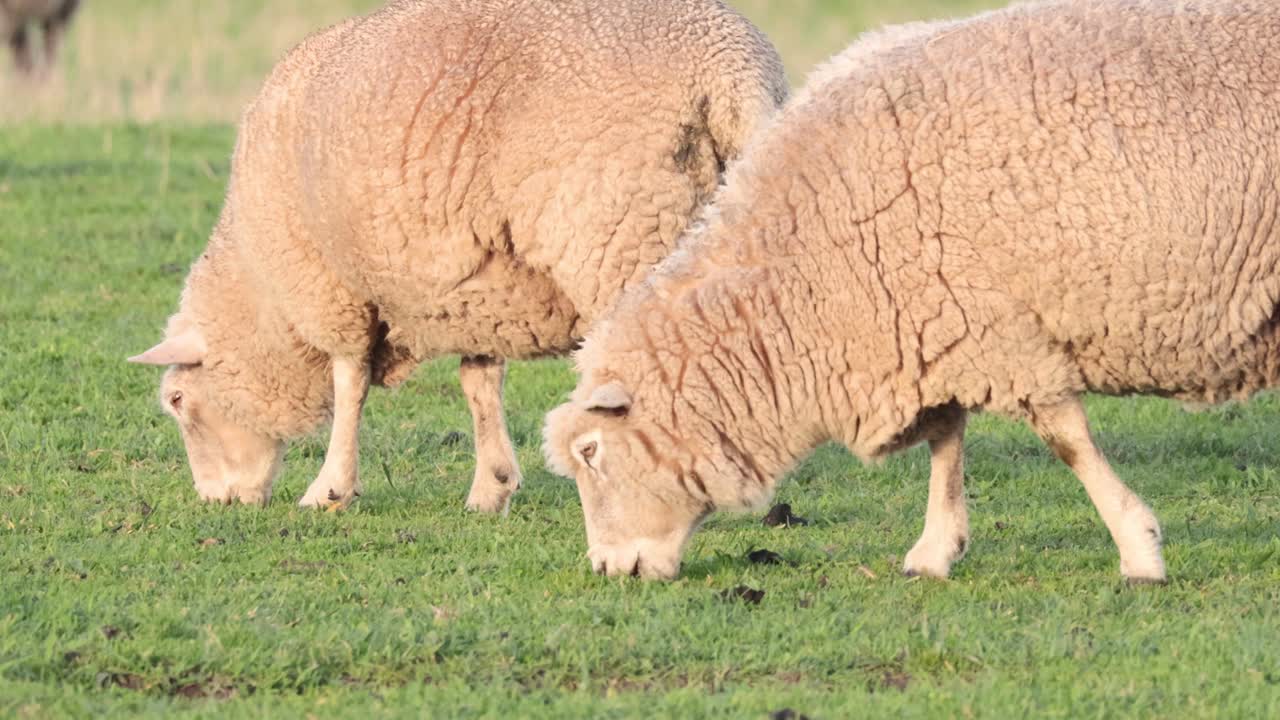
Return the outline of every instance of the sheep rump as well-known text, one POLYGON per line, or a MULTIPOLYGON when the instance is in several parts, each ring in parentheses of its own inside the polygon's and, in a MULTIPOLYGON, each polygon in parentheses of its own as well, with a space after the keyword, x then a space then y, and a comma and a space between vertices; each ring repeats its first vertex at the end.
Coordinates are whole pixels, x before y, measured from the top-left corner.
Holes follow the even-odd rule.
MULTIPOLYGON (((704 226, 689 233, 672 256, 593 330, 577 359, 582 377, 573 401, 549 418, 547 453, 554 468, 584 480, 576 443, 588 428, 625 428, 645 447, 666 447, 650 462, 699 478, 676 505, 732 507, 764 502, 780 474, 824 440, 835 439, 868 460, 926 440, 935 451, 926 532, 906 570, 944 576, 968 544, 959 444, 968 410, 986 409, 1027 419, 1081 478, 1121 549, 1122 571, 1132 579, 1164 579, 1156 518, 1116 477, 1092 444, 1077 397, 1084 392, 1154 394, 1207 403, 1248 396, 1280 379, 1280 252, 1276 223, 1280 195, 1280 7, 1250 0, 1055 0, 1022 4, 964 21, 908 25, 870 35, 821 69, 731 173, 704 226), (595 396, 626 394, 631 420, 603 422, 595 396)), ((630 567, 635 545, 621 542, 622 563, 630 567)), ((590 446, 593 455, 616 443, 606 439, 590 446)))

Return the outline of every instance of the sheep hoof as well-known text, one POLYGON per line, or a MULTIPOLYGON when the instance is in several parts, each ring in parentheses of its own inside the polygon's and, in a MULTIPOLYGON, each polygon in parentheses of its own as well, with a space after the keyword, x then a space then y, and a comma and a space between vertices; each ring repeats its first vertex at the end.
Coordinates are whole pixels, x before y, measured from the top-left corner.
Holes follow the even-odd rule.
POLYGON ((499 515, 506 515, 509 510, 510 502, 510 495, 491 494, 487 496, 482 495, 478 497, 474 490, 466 503, 466 510, 474 512, 499 515))
POLYGON ((201 500, 207 503, 228 506, 238 503, 249 506, 264 507, 268 506, 271 497, 269 492, 237 490, 233 488, 212 493, 200 492, 201 500))
POLYGON ((1120 530, 1115 537, 1120 553, 1120 570, 1123 577, 1131 584, 1165 584, 1167 576, 1161 546, 1162 534, 1154 514, 1144 505, 1138 502, 1126 513, 1120 530))
POLYGON ((1163 586, 1168 584, 1168 578, 1163 577, 1126 577, 1125 580, 1129 586, 1163 586))
POLYGON ((1130 585, 1151 584, 1164 585, 1167 581, 1167 576, 1162 558, 1157 547, 1155 552, 1142 558, 1142 562, 1121 562, 1121 575, 1130 585))
POLYGON ((333 489, 324 484, 317 487, 314 483, 299 502, 299 506, 321 510, 328 512, 337 512, 347 508, 361 495, 358 487, 344 493, 333 489))
POLYGON ((236 493, 236 498, 241 504, 265 508, 269 505, 270 499, 270 493, 240 491, 236 493))
POLYGON ((963 533, 954 535, 923 536, 906 556, 903 565, 903 574, 908 577, 925 576, 923 577, 948 578, 951 566, 963 556, 968 544, 967 536, 963 533), (942 540, 937 538, 947 538, 942 540))
POLYGON ((943 580, 949 578, 949 568, 939 569, 924 567, 904 567, 902 573, 905 578, 929 578, 943 580))
POLYGON ((505 516, 509 510, 511 496, 522 486, 522 479, 519 473, 505 468, 491 470, 491 475, 481 471, 477 472, 466 503, 467 510, 471 511, 505 516))
POLYGON ((210 504, 216 504, 225 505, 230 504, 231 499, 229 495, 223 493, 215 494, 201 493, 200 497, 203 502, 210 504))

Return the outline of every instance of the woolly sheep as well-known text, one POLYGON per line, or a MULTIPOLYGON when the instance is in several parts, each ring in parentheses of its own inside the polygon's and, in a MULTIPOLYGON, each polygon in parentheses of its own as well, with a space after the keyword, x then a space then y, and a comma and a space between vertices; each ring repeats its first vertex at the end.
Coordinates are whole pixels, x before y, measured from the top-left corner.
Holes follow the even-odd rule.
POLYGON ((1247 397, 1280 378, 1280 6, 1259 0, 1070 0, 1020 5, 964 21, 910 26, 877 34, 835 58, 750 146, 699 228, 591 331, 577 359, 581 379, 570 401, 548 415, 544 450, 554 471, 578 480, 592 565, 597 572, 667 578, 677 575, 684 546, 699 522, 715 509, 756 506, 770 498, 778 478, 821 443, 834 439, 869 461, 924 441, 931 449, 930 491, 923 535, 904 560, 906 573, 945 576, 969 543, 963 488, 963 435, 968 412, 985 409, 1026 420, 1080 479, 1118 546, 1122 574, 1135 582, 1166 578, 1156 516, 1118 479, 1091 438, 1080 394, 1151 394, 1208 402, 1247 397))
POLYGON ((63 34, 73 15, 80 4, 80 0, 0 0, 0 37, 6 41, 12 53, 15 65, 20 73, 29 75, 34 72, 36 67, 30 44, 30 25, 39 24, 44 32, 43 41, 46 70, 54 64, 63 34))
POLYGON ((194 264, 165 340, 133 361, 170 367, 162 382, 162 404, 181 427, 197 491, 207 501, 267 503, 286 441, 333 419, 323 470, 301 499, 301 506, 347 506, 358 494, 358 425, 369 384, 396 385, 423 359, 442 354, 462 354, 460 380, 474 420, 477 465, 468 507, 502 513, 522 479, 501 410, 505 360, 567 353, 626 284, 638 282, 669 250, 749 136, 783 101, 788 90, 779 57, 761 32, 718 0, 405 0, 311 36, 279 63, 241 121, 224 208, 204 253, 194 264))

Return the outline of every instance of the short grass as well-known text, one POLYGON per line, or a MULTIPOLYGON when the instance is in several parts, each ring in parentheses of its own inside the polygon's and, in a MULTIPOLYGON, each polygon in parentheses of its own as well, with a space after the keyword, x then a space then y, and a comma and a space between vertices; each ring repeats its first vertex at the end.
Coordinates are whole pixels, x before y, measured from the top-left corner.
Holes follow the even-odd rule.
MULTIPOLYGON (((901 556, 920 532, 928 458, 920 449, 867 468, 836 448, 825 449, 799 468, 779 496, 814 522, 804 529, 768 530, 753 516, 718 516, 692 541, 682 579, 669 585, 599 579, 588 573, 577 493, 542 468, 538 450, 540 417, 573 387, 565 362, 516 364, 508 382, 508 411, 528 481, 506 519, 469 516, 460 509, 471 477, 469 423, 451 359, 429 364, 401 391, 373 393, 363 437, 367 496, 341 516, 298 511, 293 505, 322 462, 322 440, 296 443, 270 509, 208 507, 196 503, 177 431, 156 407, 157 370, 127 366, 121 359, 154 342, 220 206, 235 115, 279 52, 316 26, 374 3, 369 0, 172 0, 89 0, 57 77, 44 89, 1 82, 0 179, 0 717, 209 715, 218 716, 761 717, 788 707, 812 717, 1280 717, 1280 398, 1190 415, 1164 400, 1094 399, 1088 404, 1102 444, 1120 472, 1164 520, 1171 584, 1129 588, 1118 580, 1116 552, 1079 485, 1022 425, 978 417, 968 438, 973 546, 949 582, 906 580, 896 573, 901 556), (741 584, 766 591, 759 606, 720 600, 719 593, 741 584), (788 565, 752 567, 744 556, 758 547, 777 551, 788 565)), ((905 0, 899 3, 745 0, 739 5, 775 38, 795 78, 868 25, 977 8, 981 0, 905 0)))
POLYGON ((780 494, 813 524, 792 530, 766 530, 754 515, 716 517, 692 542, 682 579, 668 585, 596 578, 588 572, 580 512, 572 485, 545 472, 537 451, 540 418, 573 384, 564 362, 517 364, 510 374, 508 408, 528 481, 506 519, 470 516, 460 509, 470 480, 469 422, 450 359, 429 364, 401 391, 373 393, 364 434, 365 498, 343 515, 302 512, 293 505, 321 463, 322 442, 298 442, 270 509, 198 505, 177 432, 156 406, 157 370, 126 365, 121 359, 153 342, 219 206, 232 135, 228 128, 15 129, 0 134, 0 716, 217 715, 604 717, 759 717, 789 707, 820 719, 882 715, 933 717, 1278 717, 1280 701, 1280 399, 1192 415, 1164 401, 1097 399, 1089 403, 1102 443, 1123 476, 1158 509, 1168 537, 1169 586, 1128 588, 1118 579, 1115 550, 1078 484, 1021 425, 980 417, 968 437, 974 546, 949 582, 906 580, 897 573, 899 558, 920 531, 928 459, 919 449, 868 469, 832 447, 802 465, 780 494), (766 591, 759 606, 720 600, 718 592, 743 584, 766 591), (757 547, 777 551, 788 565, 752 567, 743 556, 757 547))

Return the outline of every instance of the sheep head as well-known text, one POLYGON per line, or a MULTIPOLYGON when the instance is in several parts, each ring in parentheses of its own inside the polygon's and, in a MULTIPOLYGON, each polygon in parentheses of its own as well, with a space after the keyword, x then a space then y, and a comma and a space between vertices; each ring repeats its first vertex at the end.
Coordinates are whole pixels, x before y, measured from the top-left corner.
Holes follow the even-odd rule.
POLYGON ((617 381, 579 389, 578 398, 552 411, 546 419, 544 451, 552 471, 576 481, 583 507, 591 566, 597 574, 629 575, 655 579, 672 579, 679 573, 683 551, 690 536, 716 506, 698 468, 697 454, 690 451, 698 432, 680 442, 638 403, 622 383, 617 381))
POLYGON ((174 334, 147 351, 128 360, 135 363, 168 367, 161 383, 160 399, 163 408, 178 424, 186 449, 195 487, 203 500, 228 503, 238 499, 243 503, 264 505, 269 501, 273 482, 280 469, 284 450, 283 441, 256 432, 232 420, 211 391, 208 373, 205 364, 207 349, 203 334, 192 325, 180 333, 174 334))

